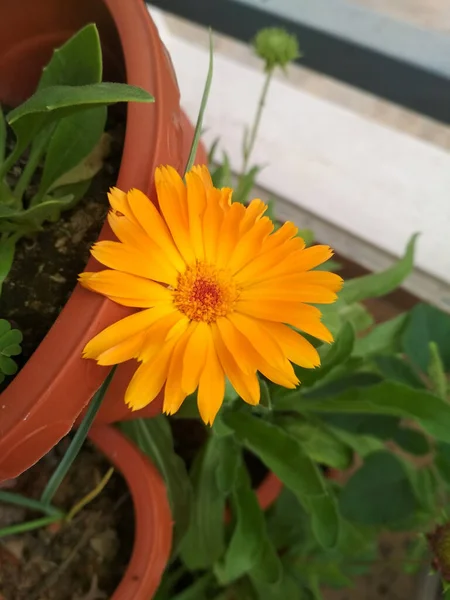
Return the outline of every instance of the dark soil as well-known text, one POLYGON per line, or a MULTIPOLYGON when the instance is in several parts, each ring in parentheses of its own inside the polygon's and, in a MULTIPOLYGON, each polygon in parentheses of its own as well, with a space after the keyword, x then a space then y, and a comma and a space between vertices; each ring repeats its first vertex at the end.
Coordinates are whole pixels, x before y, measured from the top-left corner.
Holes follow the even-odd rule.
MULTIPOLYGON (((83 269, 89 257, 90 248, 97 238, 106 216, 108 207, 107 192, 111 186, 116 184, 120 164, 124 131, 123 119, 118 123, 116 114, 113 120, 108 120, 107 131, 112 137, 111 152, 102 170, 95 177, 86 195, 75 208, 62 214, 60 220, 55 223, 45 223, 43 231, 22 240, 18 243, 12 269, 3 286, 0 301, 0 317, 10 321, 13 327, 20 329, 23 334, 22 354, 15 358, 20 368, 28 359, 51 327, 70 296, 76 284, 78 275, 83 269)), ((15 167, 13 175, 17 178, 20 174, 24 161, 15 167)), ((36 180, 36 176, 29 190, 31 194, 36 180)), ((12 378, 7 378, 6 385, 12 378)))
MULTIPOLYGON (((134 528, 132 502, 125 483, 119 475, 114 474, 98 497, 89 504, 68 524, 48 527, 0 539, 0 600, 98 600, 110 598, 122 577, 131 555, 134 528)), ((67 511, 95 487, 111 466, 88 444, 77 458, 67 477, 58 491, 53 504, 67 511)), ((13 490, 29 497, 38 498, 61 456, 67 441, 63 441, 58 447, 18 479, 13 490)), ((0 504, 0 528, 42 516, 16 506, 0 504)))

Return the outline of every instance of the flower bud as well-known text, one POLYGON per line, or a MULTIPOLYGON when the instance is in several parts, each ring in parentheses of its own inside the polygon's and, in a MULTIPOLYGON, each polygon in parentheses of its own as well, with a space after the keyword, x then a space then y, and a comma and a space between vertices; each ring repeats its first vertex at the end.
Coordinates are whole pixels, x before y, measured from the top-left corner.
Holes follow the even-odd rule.
POLYGON ((252 42, 257 55, 265 61, 265 70, 270 71, 279 66, 284 70, 289 63, 302 56, 300 52, 298 42, 296 36, 290 34, 283 29, 279 28, 266 28, 259 31, 252 42))

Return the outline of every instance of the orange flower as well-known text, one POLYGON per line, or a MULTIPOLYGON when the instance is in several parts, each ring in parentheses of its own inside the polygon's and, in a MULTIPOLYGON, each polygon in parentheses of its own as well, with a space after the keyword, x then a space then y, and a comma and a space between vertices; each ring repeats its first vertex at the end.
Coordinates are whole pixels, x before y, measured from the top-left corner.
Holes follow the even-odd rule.
POLYGON ((309 304, 332 303, 343 282, 337 274, 310 270, 328 259, 333 253, 328 246, 319 245, 306 248, 294 225, 288 222, 275 232, 272 221, 263 215, 267 207, 261 200, 253 200, 247 207, 231 201, 232 189, 214 189, 207 167, 195 167, 186 175, 186 184, 172 167, 157 168, 155 177, 160 213, 142 192, 134 189, 126 193, 114 188, 109 195, 111 210, 108 220, 119 241, 102 241, 93 246, 91 254, 109 270, 79 275, 82 285, 123 305, 144 309, 110 326, 91 340, 84 349, 84 357, 97 360, 100 365, 112 365, 134 358, 141 362, 126 392, 125 401, 133 410, 142 408, 154 399, 164 386, 164 412, 174 414, 187 396, 198 390, 198 407, 203 420, 211 425, 223 401, 226 376, 242 400, 257 405, 261 396, 257 371, 278 384, 292 389, 299 383, 291 362, 310 369, 321 364, 317 350, 291 326, 327 342, 332 342, 332 335, 322 323, 319 309, 309 304))

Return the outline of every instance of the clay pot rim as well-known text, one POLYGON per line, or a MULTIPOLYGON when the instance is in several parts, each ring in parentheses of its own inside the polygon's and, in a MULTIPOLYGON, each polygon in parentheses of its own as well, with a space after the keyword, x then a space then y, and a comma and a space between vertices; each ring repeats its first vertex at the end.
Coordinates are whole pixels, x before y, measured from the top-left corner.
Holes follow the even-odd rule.
POLYGON ((140 450, 117 429, 109 425, 99 424, 93 426, 89 433, 89 438, 95 446, 122 474, 129 488, 133 500, 135 524, 135 534, 132 555, 122 580, 110 600, 149 600, 157 590, 163 573, 170 557, 172 538, 172 517, 164 483, 156 468, 140 450))

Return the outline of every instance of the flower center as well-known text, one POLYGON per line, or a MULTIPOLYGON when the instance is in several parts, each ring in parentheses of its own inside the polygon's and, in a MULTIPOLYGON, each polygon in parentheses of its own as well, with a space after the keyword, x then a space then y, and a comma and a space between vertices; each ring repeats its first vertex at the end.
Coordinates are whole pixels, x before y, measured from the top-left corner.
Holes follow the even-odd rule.
POLYGON ((226 271, 217 269, 213 266, 202 262, 197 262, 196 264, 187 268, 185 272, 179 275, 178 284, 174 292, 174 305, 191 320, 210 323, 215 321, 220 317, 224 316, 232 311, 237 297, 237 290, 231 277, 226 271))

